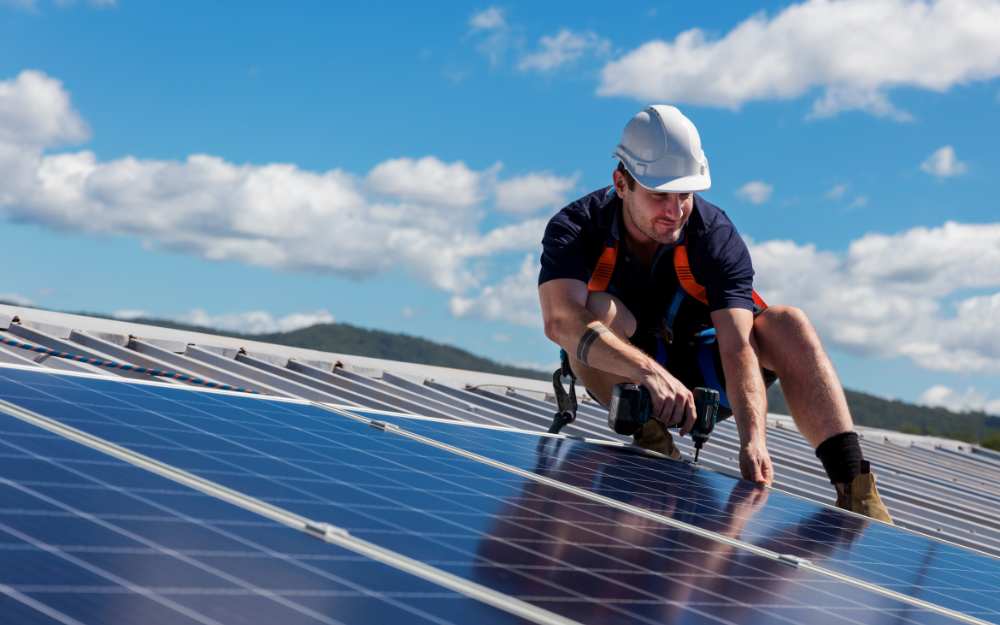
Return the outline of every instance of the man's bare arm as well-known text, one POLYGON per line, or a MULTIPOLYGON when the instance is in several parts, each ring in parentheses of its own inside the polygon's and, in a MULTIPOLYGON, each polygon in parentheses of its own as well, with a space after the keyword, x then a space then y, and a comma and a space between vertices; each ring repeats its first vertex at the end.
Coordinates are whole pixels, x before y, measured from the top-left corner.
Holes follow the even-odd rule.
POLYGON ((744 478, 760 483, 770 485, 773 479, 773 470, 766 447, 766 413, 767 409, 766 392, 753 337, 753 314, 750 310, 729 308, 716 311, 711 314, 719 346, 722 364, 726 380, 727 394, 740 437, 740 465, 744 478))
POLYGON ((647 355, 611 331, 587 308, 588 289, 585 283, 571 278, 547 281, 538 288, 545 327, 546 336, 588 366, 638 382, 649 390, 653 398, 652 416, 665 423, 685 422, 680 434, 687 434, 694 422, 693 398, 688 390, 647 355))

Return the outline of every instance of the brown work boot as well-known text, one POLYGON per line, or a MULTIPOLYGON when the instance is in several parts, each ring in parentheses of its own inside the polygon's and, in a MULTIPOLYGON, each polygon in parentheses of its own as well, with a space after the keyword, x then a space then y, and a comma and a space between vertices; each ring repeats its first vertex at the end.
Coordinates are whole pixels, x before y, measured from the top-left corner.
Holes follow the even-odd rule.
POLYGON ((657 452, 674 458, 680 461, 681 455, 678 449, 674 446, 671 434, 667 430, 665 426, 655 419, 650 419, 641 431, 634 435, 634 445, 657 452))
POLYGON ((875 483, 875 475, 870 473, 870 465, 867 461, 861 460, 862 474, 855 477, 852 483, 834 483, 838 496, 835 505, 842 509, 849 510, 867 517, 893 524, 892 520, 878 493, 875 483))

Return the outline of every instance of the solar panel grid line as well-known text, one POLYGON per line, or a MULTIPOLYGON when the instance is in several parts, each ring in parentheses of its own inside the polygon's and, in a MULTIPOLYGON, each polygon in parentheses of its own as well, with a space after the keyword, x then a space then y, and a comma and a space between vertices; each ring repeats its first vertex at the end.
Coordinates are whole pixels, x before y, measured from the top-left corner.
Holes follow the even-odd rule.
POLYGON ((85 625, 84 623, 65 614, 27 595, 4 584, 0 583, 0 593, 4 594, 44 615, 45 615, 65 625, 85 625))
MULTIPOLYGON (((113 490, 148 505, 158 508, 175 517, 198 525, 268 556, 286 561, 313 574, 352 589, 356 596, 368 596, 376 598, 396 607, 440 625, 449 625, 448 621, 443 620, 418 608, 401 602, 383 592, 366 588, 343 577, 303 562, 301 556, 291 557, 287 554, 277 552, 244 537, 222 529, 216 525, 193 517, 138 494, 133 490, 127 490, 108 483, 51 458, 42 458, 32 451, 19 447, 7 440, 2 440, 2 444, 19 450, 26 454, 46 461, 67 471, 108 489, 113 490)), ((174 555, 182 552, 172 549, 165 550, 161 548, 149 550, 174 555)), ((282 593, 273 591, 269 591, 262 594, 271 600, 282 593)), ((220 589, 203 589, 199 592, 214 595, 220 594, 220 589)), ((71 588, 64 591, 91 592, 95 590, 71 588)), ((58 588, 42 587, 42 591, 59 592, 58 588)), ((311 593, 283 593, 288 596, 296 595, 303 596, 311 593)), ((183 594, 183 589, 170 589, 176 594, 183 594)), ((225 555, 229 552, 213 552, 208 555, 225 555)), ((419 593, 415 596, 426 598, 428 593, 419 593)), ((319 620, 330 620, 321 615, 319 620)), ((311 615, 315 614, 315 610, 306 612, 311 615)), ((281 600, 282 605, 290 602, 281 600)), ((338 596, 345 593, 333 593, 338 596)), ((156 493, 163 492, 156 489, 156 493)), ((101 592, 102 588, 95 591, 101 592)), ((233 594, 231 590, 227 594, 233 594)))
POLYGON ((216 366, 172 352, 137 338, 132 338, 129 342, 128 349, 144 354, 178 368, 196 373, 199 377, 239 387, 261 391, 275 397, 292 398, 294 395, 271 386, 216 366))
MULTIPOLYGON (((8 332, 21 339, 52 350, 65 352, 91 359, 113 361, 112 357, 100 350, 55 337, 36 329, 15 323, 9 326, 8 332)), ((163 378, 155 378, 143 373, 114 368, 100 368, 118 377, 136 380, 152 380, 158 383, 177 386, 183 383, 163 378)), ((91 369, 97 369, 97 367, 84 363, 80 363, 91 369)), ((125 364, 134 364, 129 361, 125 364)))
POLYGON ((397 410, 404 412, 410 412, 392 403, 327 384, 311 378, 295 371, 245 354, 237 354, 236 361, 240 364, 255 368, 276 376, 316 390, 329 396, 337 398, 341 403, 351 403, 361 406, 366 405, 382 409, 397 410))
MULTIPOLYGON (((832 571, 825 568, 810 564, 802 564, 802 566, 820 574, 831 573, 831 578, 835 578, 850 583, 858 582, 857 587, 866 588, 884 596, 895 598, 913 605, 934 611, 940 614, 968 622, 975 622, 980 623, 985 621, 948 609, 932 603, 919 600, 913 600, 892 590, 832 571)), ((434 446, 448 446, 433 440, 419 435, 408 432, 404 429, 391 430, 393 433, 413 438, 434 446)), ((671 525, 678 522, 671 519, 667 520, 650 512, 648 518, 662 522, 666 522, 671 525)), ((600 499, 601 495, 595 495, 586 491, 581 491, 582 496, 594 499, 600 499)), ((531 477, 534 475, 527 472, 523 472, 524 477, 541 481, 546 479, 539 476, 531 477)), ((478 456, 475 454, 459 449, 455 449, 454 452, 462 455, 478 456)), ((521 471, 512 467, 507 467, 506 470, 521 474, 521 471)), ((481 456, 477 457, 490 464, 496 462, 481 456)), ((558 486, 562 483, 556 482, 557 487, 562 487, 566 489, 571 489, 575 488, 566 485, 558 486)), ((764 550, 757 552, 761 555, 765 555, 770 550, 764 550)), ((645 514, 641 509, 636 509, 634 513, 641 514, 645 514)), ((777 559, 780 554, 773 552, 773 559, 777 559)), ((504 464, 499 462, 495 464, 503 468, 504 464)), ((753 549, 760 549, 752 545, 748 545, 753 549)), ((619 508, 626 505, 618 503, 619 508)), ((742 541, 733 541, 739 543, 742 541)))
POLYGON ((311 535, 453 590, 492 606, 541 625, 572 625, 574 621, 420 562, 351 535, 344 530, 326 523, 311 520, 159 461, 19 407, 0 399, 0 411, 59 435, 214 497, 307 533, 311 535))
MULTIPOLYGON (((121 586, 136 594, 141 595, 204 625, 224 625, 218 621, 207 617, 147 588, 135 584, 130 581, 101 568, 71 554, 57 547, 40 541, 31 536, 0 522, 0 530, 39 549, 52 554, 87 571, 95 574, 121 586)), ((0 477, 0 483, 17 485, 0 477)))

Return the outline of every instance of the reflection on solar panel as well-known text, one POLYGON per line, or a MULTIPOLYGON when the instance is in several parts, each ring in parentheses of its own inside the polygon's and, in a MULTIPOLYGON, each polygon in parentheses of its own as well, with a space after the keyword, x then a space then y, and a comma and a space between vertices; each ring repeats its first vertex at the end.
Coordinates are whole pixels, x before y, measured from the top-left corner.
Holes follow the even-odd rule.
MULTIPOLYGON (((914 623, 951 622, 948 615, 970 622, 1000 622, 997 560, 710 472, 567 439, 370 413, 406 430, 381 430, 314 404, 0 368, 0 399, 298 515, 334 525, 383 548, 579 622, 811 622, 914 623)), ((346 622, 367 610, 369 622, 398 618, 391 611, 417 610, 442 620, 504 622, 514 617, 378 563, 366 561, 200 493, 6 417, 4 442, 18 462, 2 462, 4 483, 40 489, 55 502, 89 501, 84 511, 153 543, 119 561, 104 525, 98 538, 79 544, 61 537, 74 515, 27 514, 16 531, 39 526, 41 545, 97 546, 106 567, 137 572, 119 594, 40 591, 4 558, 0 579, 25 606, 56 609, 86 623, 123 597, 153 601, 151 593, 221 622, 322 618, 346 622), (149 575, 142 569, 177 556, 156 551, 160 545, 198 562, 206 561, 244 582, 206 577, 205 569, 182 582, 169 577, 169 566, 149 575), (244 577, 233 541, 257 555, 244 577), (40 478, 17 467, 32 453, 55 461, 35 460, 40 478), (108 496, 82 497, 83 489, 59 485, 81 483, 108 496), (322 568, 329 576, 319 576, 306 566, 322 568)), ((30 550, 36 572, 52 554, 41 549, 30 550)), ((110 583, 65 582, 74 589, 110 583)))

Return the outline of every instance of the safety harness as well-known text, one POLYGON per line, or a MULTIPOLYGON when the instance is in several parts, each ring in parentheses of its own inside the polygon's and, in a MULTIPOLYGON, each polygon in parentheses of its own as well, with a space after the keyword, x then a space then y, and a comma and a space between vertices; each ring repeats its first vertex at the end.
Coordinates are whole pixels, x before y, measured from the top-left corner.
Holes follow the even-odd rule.
MULTIPOLYGON (((666 346, 674 342, 673 327, 682 303, 687 297, 691 297, 707 307, 708 301, 706 289, 696 281, 690 268, 687 247, 687 237, 683 243, 678 243, 673 249, 673 263, 679 283, 666 313, 661 318, 660 327, 653 331, 657 347, 656 362, 666 368, 666 346)), ((556 434, 565 425, 574 421, 576 412, 575 377, 570 368, 565 350, 560 350, 561 368, 554 373, 553 382, 559 410, 549 431, 556 434), (561 381, 562 374, 571 377, 570 394, 572 401, 572 418, 565 417, 564 405, 560 398, 567 396, 561 381)), ((715 328, 708 328, 695 334, 698 361, 706 386, 720 391, 720 405, 730 409, 728 398, 715 370, 713 348, 716 338, 715 328)), ((619 239, 609 230, 604 247, 588 284, 588 292, 618 291, 609 285, 618 257, 619 239)), ((754 305, 766 310, 767 305, 754 290, 752 294, 754 305)))

